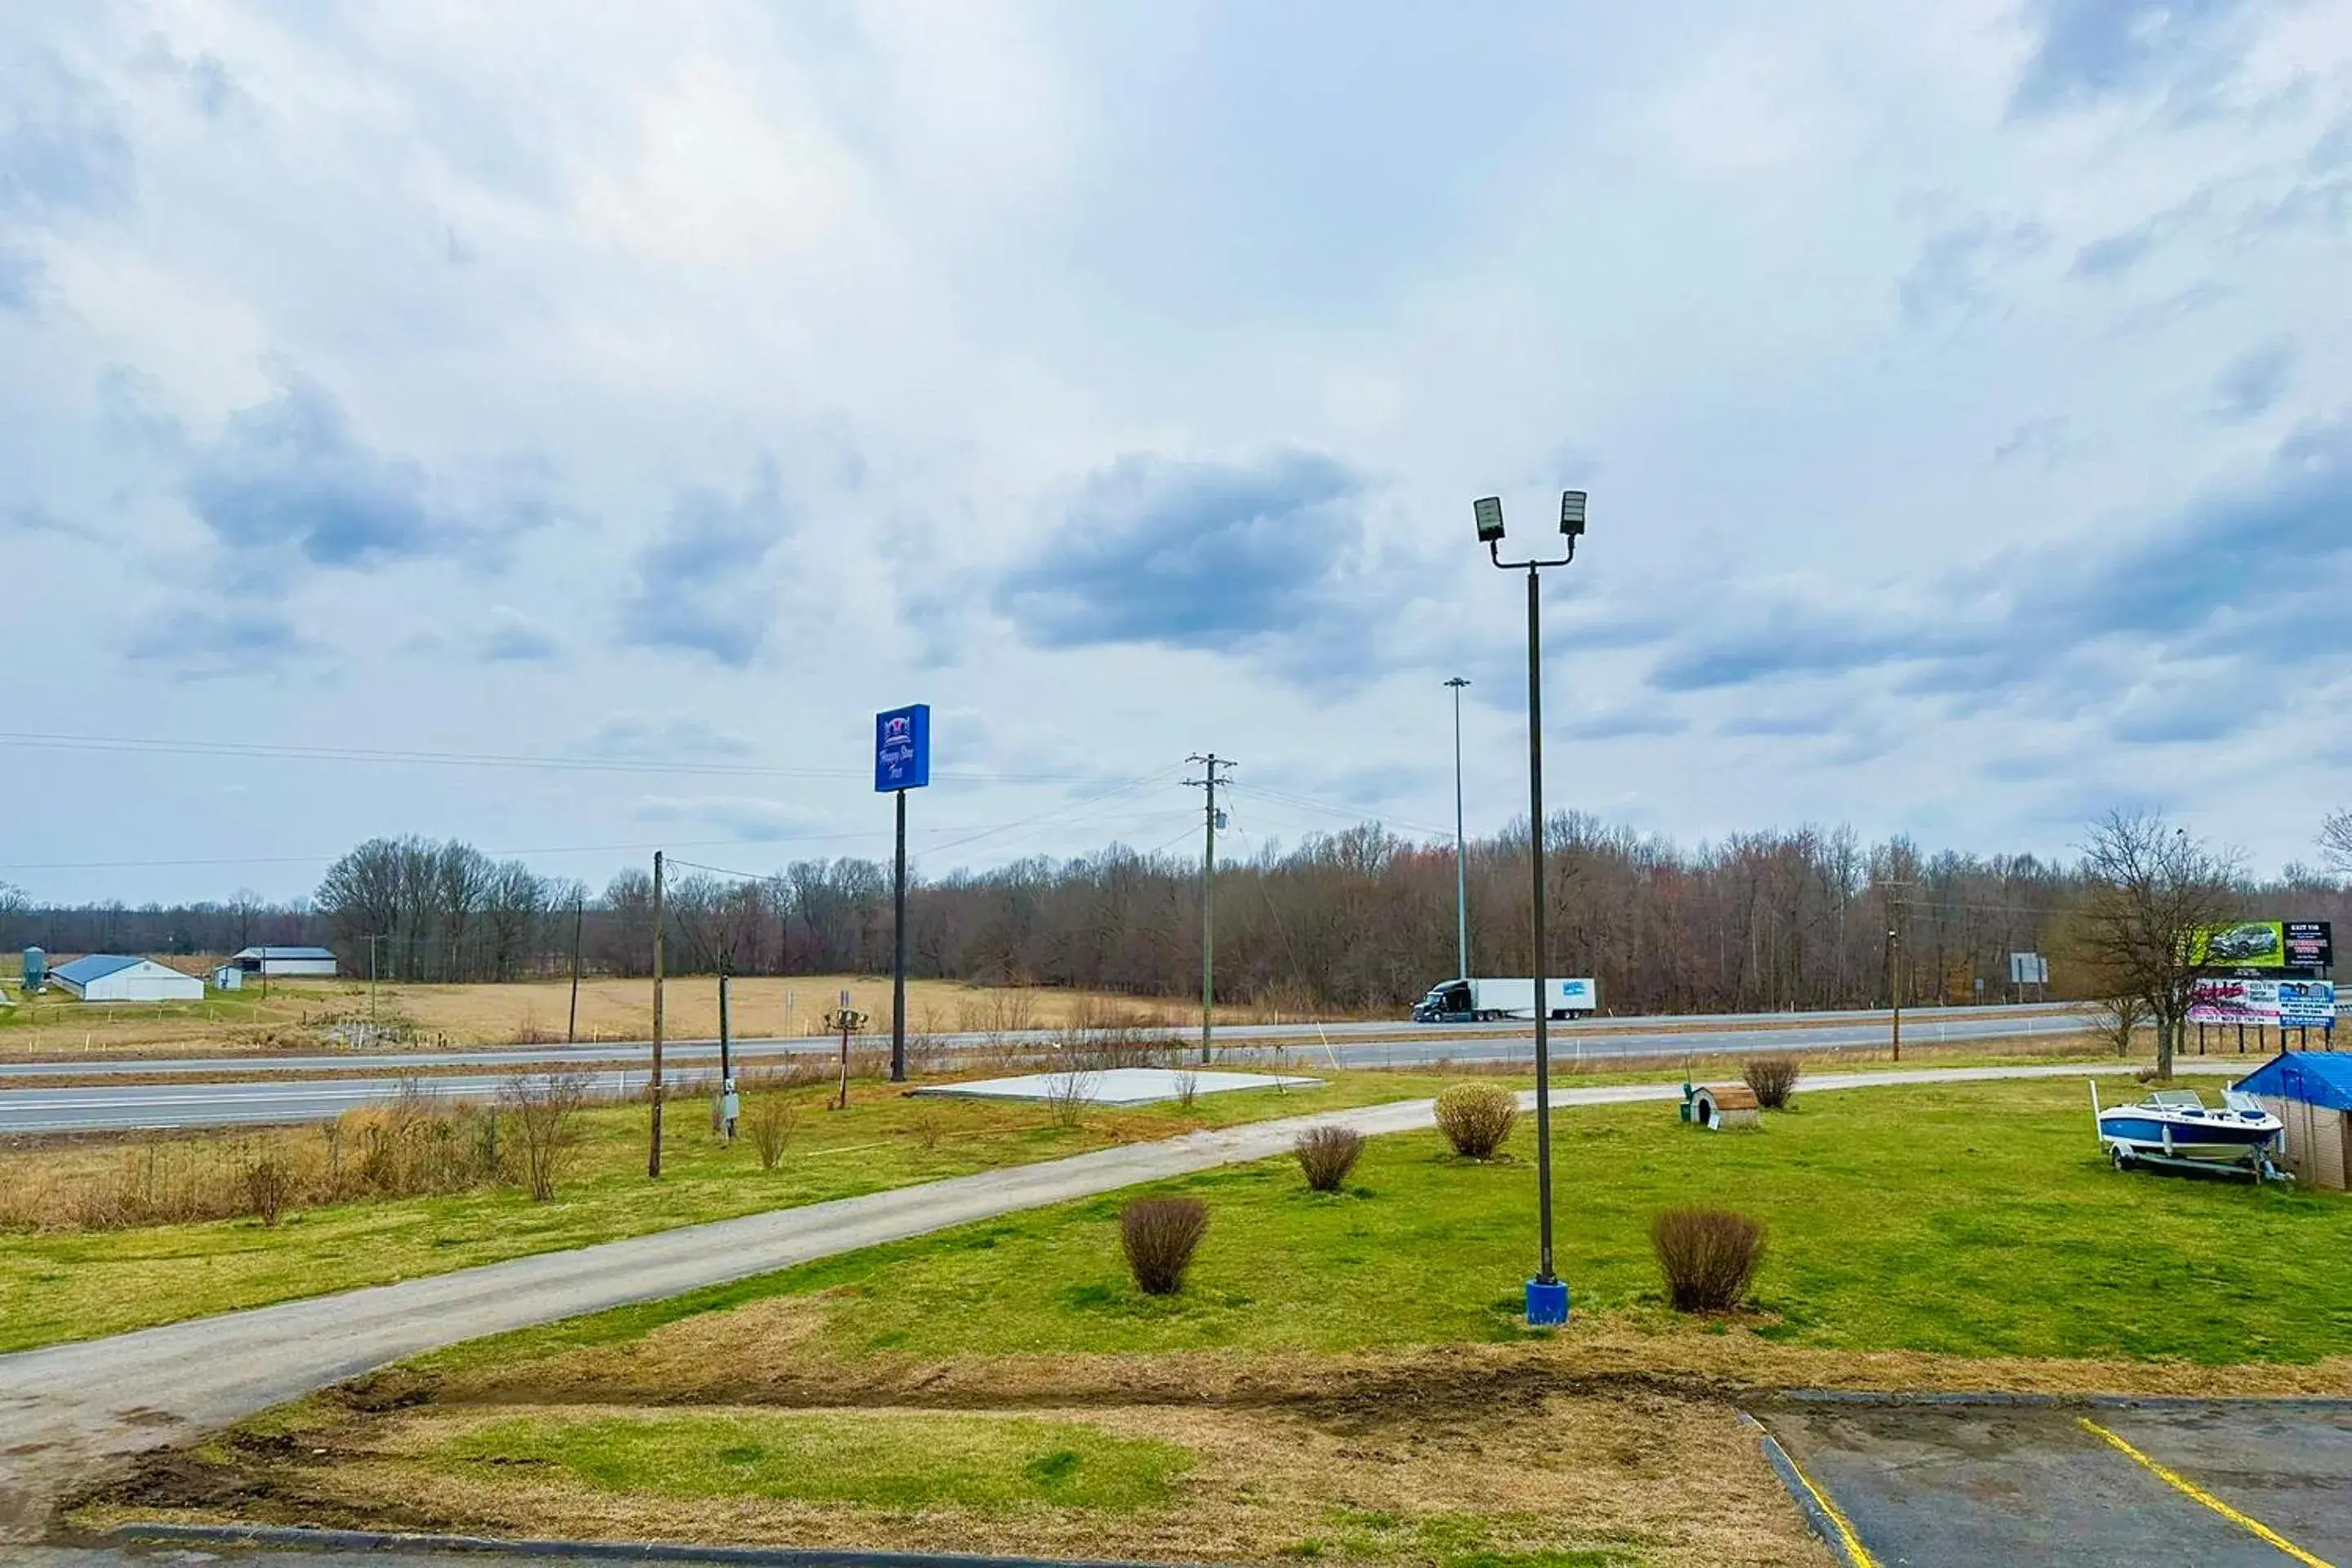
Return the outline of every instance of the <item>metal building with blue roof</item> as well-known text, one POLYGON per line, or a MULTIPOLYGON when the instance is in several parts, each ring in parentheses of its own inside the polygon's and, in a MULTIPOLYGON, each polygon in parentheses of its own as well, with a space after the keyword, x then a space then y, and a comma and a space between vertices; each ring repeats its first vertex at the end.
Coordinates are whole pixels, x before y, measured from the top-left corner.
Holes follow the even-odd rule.
POLYGON ((2336 1190, 2352 1189, 2352 1053, 2288 1051, 2270 1060, 2234 1085, 2239 1091, 2251 1095, 2283 1123, 2284 1155, 2276 1162, 2310 1184, 2336 1190))

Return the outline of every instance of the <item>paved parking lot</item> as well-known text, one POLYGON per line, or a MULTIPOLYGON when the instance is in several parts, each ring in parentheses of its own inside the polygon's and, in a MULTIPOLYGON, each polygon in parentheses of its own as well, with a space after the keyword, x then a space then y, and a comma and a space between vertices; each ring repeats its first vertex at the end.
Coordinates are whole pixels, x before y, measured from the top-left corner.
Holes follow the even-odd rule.
POLYGON ((2056 1405, 1793 1398, 1755 1410, 1828 1513, 1830 1532, 1848 1536, 1849 1556, 1889 1568, 1977 1568, 1983 1564, 2169 1563, 2263 1568, 2286 1563, 2352 1568, 2352 1401, 2153 1402, 2056 1405))

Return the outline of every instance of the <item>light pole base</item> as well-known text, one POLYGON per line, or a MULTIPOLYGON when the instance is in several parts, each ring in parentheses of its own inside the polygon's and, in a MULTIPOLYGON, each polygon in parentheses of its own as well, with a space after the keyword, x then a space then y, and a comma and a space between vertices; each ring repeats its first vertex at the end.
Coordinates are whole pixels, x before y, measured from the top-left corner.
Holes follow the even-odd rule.
POLYGON ((1550 1327, 1567 1324, 1570 1315, 1570 1293, 1566 1282, 1561 1280, 1547 1282, 1530 1279, 1526 1285, 1526 1321, 1530 1327, 1550 1327))

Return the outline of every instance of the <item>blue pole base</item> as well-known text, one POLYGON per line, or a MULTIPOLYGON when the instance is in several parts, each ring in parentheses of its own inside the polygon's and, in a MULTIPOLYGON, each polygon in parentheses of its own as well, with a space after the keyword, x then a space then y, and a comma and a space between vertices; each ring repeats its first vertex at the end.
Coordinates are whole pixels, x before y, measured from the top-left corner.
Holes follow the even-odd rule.
POLYGON ((1526 1285, 1526 1321, 1530 1327, 1559 1326, 1567 1323, 1570 1316, 1570 1293, 1566 1282, 1556 1280, 1549 1283, 1530 1279, 1526 1285))

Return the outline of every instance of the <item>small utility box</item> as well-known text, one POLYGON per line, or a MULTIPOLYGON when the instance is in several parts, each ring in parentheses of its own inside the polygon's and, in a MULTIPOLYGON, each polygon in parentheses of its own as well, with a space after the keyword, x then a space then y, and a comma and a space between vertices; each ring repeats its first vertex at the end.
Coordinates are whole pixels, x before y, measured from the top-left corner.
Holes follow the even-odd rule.
POLYGON ((1715 1131, 1761 1127, 1760 1105, 1753 1090, 1744 1085, 1700 1086, 1691 1092, 1685 1118, 1698 1126, 1715 1131))

